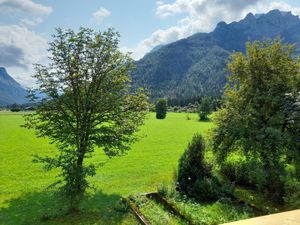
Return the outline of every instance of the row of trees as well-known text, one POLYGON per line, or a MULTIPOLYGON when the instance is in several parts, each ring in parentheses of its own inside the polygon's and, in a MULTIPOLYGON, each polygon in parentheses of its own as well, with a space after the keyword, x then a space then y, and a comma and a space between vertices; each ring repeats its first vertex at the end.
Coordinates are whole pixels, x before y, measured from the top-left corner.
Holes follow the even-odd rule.
MULTIPOLYGON (((208 120, 208 115, 212 113, 213 109, 213 103, 209 97, 203 97, 200 104, 198 102, 197 105, 189 105, 188 107, 193 113, 196 112, 199 114, 199 119, 202 121, 208 120)), ((168 103, 166 99, 159 99, 156 104, 155 106, 156 118, 159 119, 164 119, 166 116, 168 109, 168 103)))

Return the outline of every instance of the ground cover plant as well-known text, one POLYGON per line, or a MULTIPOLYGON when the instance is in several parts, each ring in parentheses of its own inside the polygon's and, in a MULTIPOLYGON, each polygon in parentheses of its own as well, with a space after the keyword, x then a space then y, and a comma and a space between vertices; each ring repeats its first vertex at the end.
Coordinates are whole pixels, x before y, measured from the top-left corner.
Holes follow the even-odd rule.
POLYGON ((255 216, 251 209, 246 206, 235 204, 227 199, 223 199, 212 203, 202 202, 197 202, 187 198, 183 198, 180 195, 176 197, 174 196, 167 199, 175 205, 178 210, 188 218, 193 221, 197 224, 202 225, 213 225, 218 224, 240 220, 255 216))
POLYGON ((0 125, 1 129, 0 142, 0 224, 10 225, 29 224, 114 224, 137 224, 134 216, 123 209, 118 203, 121 196, 126 196, 138 193, 156 191, 157 187, 163 180, 172 181, 174 171, 177 167, 179 159, 192 135, 197 132, 204 134, 214 125, 209 122, 199 122, 197 114, 189 114, 191 120, 186 120, 186 113, 168 113, 168 117, 164 120, 157 120, 154 113, 148 116, 146 123, 138 134, 141 138, 139 142, 135 143, 128 155, 111 159, 104 155, 102 151, 96 148, 94 159, 87 159, 94 163, 103 164, 94 177, 89 178, 89 182, 97 191, 90 189, 80 206, 82 213, 66 216, 66 207, 62 201, 49 190, 45 189, 49 184, 55 181, 55 177, 59 171, 44 172, 39 164, 32 163, 32 155, 36 154, 47 155, 55 154, 55 147, 49 144, 48 140, 35 138, 34 131, 24 129, 19 126, 24 123, 22 113, 0 112, 0 125))
POLYGON ((185 220, 180 218, 165 208, 165 207, 154 200, 143 195, 139 196, 134 196, 133 200, 135 204, 151 224, 162 225, 166 224, 175 225, 181 225, 190 224, 185 220))

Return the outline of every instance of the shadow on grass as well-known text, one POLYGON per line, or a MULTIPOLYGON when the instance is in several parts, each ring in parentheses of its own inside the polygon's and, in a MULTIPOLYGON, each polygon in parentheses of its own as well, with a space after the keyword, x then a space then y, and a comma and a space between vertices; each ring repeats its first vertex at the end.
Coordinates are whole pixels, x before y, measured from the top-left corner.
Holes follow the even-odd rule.
POLYGON ((92 225, 103 224, 137 224, 134 217, 125 206, 120 203, 121 196, 113 194, 114 195, 107 195, 101 192, 98 192, 92 195, 85 197, 80 207, 80 211, 78 213, 66 214, 67 210, 66 200, 61 199, 56 193, 44 191, 46 192, 35 192, 26 194, 18 198, 9 200, 5 203, 7 207, 0 209, 0 225, 26 225, 49 224, 75 225, 80 224, 85 225, 94 224, 92 225))
POLYGON ((212 122, 212 119, 210 118, 207 118, 203 119, 198 119, 199 122, 212 122))

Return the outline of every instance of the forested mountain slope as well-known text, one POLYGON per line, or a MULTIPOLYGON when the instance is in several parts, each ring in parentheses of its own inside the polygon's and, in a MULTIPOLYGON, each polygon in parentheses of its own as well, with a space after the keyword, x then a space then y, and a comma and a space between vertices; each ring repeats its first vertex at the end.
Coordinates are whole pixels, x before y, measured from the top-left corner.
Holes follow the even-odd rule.
POLYGON ((214 31, 210 33, 198 33, 185 39, 161 46, 147 54, 140 60, 136 62, 136 67, 132 74, 134 87, 144 87, 148 89, 152 98, 163 97, 167 97, 172 99, 189 98, 205 95, 214 96, 221 95, 226 81, 226 65, 229 59, 230 54, 235 51, 244 51, 246 41, 261 40, 265 38, 273 38, 280 36, 284 42, 292 43, 300 48, 300 19, 289 12, 282 12, 278 10, 273 10, 266 14, 260 14, 254 15, 250 13, 241 21, 228 24, 221 22, 217 25, 214 31))

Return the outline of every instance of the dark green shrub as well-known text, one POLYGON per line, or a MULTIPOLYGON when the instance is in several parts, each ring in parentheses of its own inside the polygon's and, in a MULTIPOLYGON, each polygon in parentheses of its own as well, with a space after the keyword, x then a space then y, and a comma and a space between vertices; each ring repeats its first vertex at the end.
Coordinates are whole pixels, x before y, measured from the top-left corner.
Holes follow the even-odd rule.
POLYGON ((187 148, 181 157, 179 161, 178 176, 178 181, 180 190, 187 193, 191 192, 189 190, 191 185, 189 184, 194 184, 198 179, 200 177, 204 177, 208 175, 210 171, 210 167, 204 161, 205 141, 204 143, 203 137, 199 134, 195 134, 193 137, 192 142, 188 144, 187 148))
POLYGON ((212 104, 209 98, 203 98, 198 108, 199 119, 202 121, 204 120, 208 120, 208 115, 212 113, 212 104))
POLYGON ((11 108, 10 111, 13 112, 20 112, 22 110, 19 108, 11 108))
POLYGON ((17 112, 21 111, 21 106, 15 103, 10 106, 10 111, 13 112, 17 112))
POLYGON ((212 176, 207 176, 202 179, 199 179, 194 183, 192 191, 193 191, 192 196, 193 197, 197 200, 201 201, 202 200, 216 200, 220 199, 224 197, 230 197, 232 194, 234 190, 234 186, 230 183, 224 182, 220 182, 216 177, 212 176))
POLYGON ((231 193, 233 189, 231 185, 225 185, 212 175, 212 166, 205 162, 204 158, 205 148, 205 142, 203 138, 200 134, 195 134, 192 140, 189 144, 187 148, 181 157, 179 161, 178 177, 177 180, 178 181, 177 185, 180 192, 196 199, 202 201, 216 200, 227 195, 231 193))
POLYGON ((296 179, 288 178, 285 182, 285 195, 283 199, 284 199, 285 206, 289 209, 295 209, 300 207, 300 181, 296 179))
POLYGON ((166 117, 167 111, 167 100, 165 99, 159 99, 157 103, 156 104, 156 118, 159 119, 164 119, 166 117))

